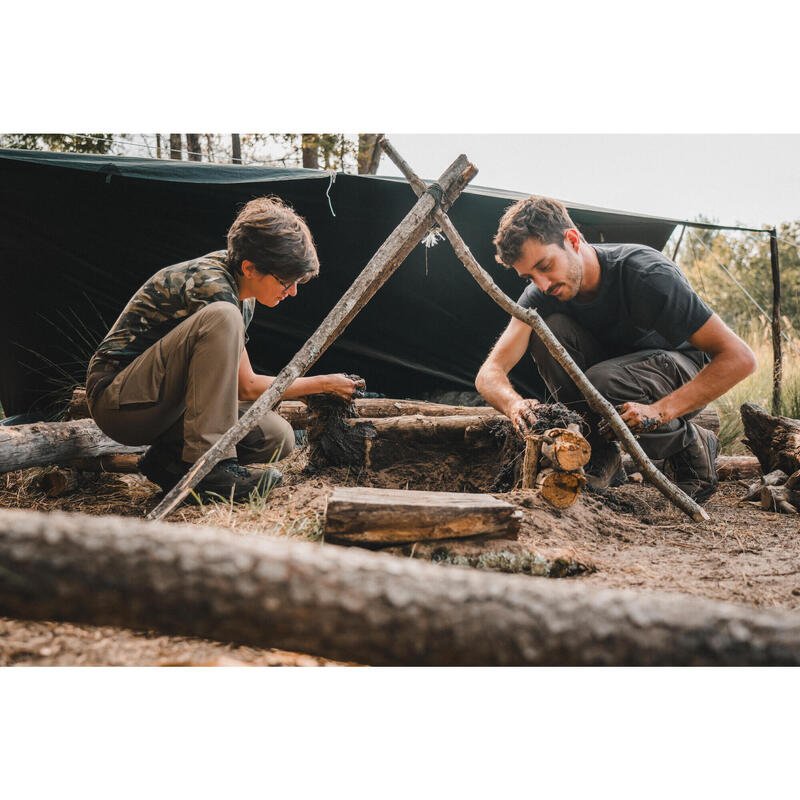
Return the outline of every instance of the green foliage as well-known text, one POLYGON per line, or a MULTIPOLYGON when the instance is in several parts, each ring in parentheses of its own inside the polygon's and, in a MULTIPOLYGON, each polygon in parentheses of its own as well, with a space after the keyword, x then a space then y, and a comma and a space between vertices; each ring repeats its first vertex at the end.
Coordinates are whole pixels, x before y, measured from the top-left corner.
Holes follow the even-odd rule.
POLYGON ((114 144, 111 140, 114 134, 106 133, 78 134, 62 134, 19 133, 0 135, 0 147, 15 149, 83 153, 106 154, 114 144))
MULTIPOLYGON (((749 331, 752 321, 760 316, 760 312, 722 268, 721 261, 763 309, 770 315, 773 299, 769 235, 764 234, 696 229, 688 229, 677 262, 700 295, 721 318, 740 335, 749 331)), ((782 313, 785 325, 790 331, 800 326, 800 248, 793 243, 800 243, 800 220, 782 223, 777 230, 782 292, 782 313)), ((765 325, 770 320, 761 319, 765 325)))

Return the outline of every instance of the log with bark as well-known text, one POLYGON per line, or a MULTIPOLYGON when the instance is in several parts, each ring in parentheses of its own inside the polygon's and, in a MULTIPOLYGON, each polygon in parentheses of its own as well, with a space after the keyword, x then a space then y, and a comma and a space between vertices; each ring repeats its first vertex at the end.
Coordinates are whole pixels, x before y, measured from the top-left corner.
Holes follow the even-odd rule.
MULTIPOLYGON (((379 418, 414 415, 433 416, 503 416, 495 409, 487 406, 471 407, 442 404, 423 401, 386 398, 357 398, 355 402, 355 409, 359 417, 379 418)), ((297 430, 307 429, 308 424, 308 410, 306 402, 284 400, 274 409, 297 430)), ((84 419, 90 417, 84 388, 75 388, 66 413, 67 419, 84 419)))
MULTIPOLYGON (((755 456, 718 456, 715 463, 718 480, 723 481, 732 481, 757 477, 761 475, 761 467, 758 460, 755 456)), ((638 474, 638 467, 635 463, 627 454, 622 454, 622 460, 623 468, 629 478, 634 474, 638 474)))
POLYGON ((126 518, 0 510, 0 614, 21 619, 57 620, 158 631, 164 634, 202 637, 257 647, 273 647, 335 659, 383 665, 800 665, 800 613, 778 609, 763 609, 673 594, 594 589, 580 584, 430 564, 363 550, 276 539, 237 536, 231 532, 198 526, 158 524, 126 518))
POLYGON ((800 468, 800 420, 782 416, 773 416, 756 404, 744 403, 740 409, 745 435, 744 443, 758 459, 765 475, 779 468, 789 475, 800 468))
POLYGON ((49 423, 44 422, 27 425, 0 427, 0 473, 37 466, 68 464, 75 460, 110 455, 130 455, 143 453, 146 448, 125 446, 106 436, 91 419, 67 422, 49 423))
POLYGON ((800 468, 789 476, 782 470, 778 469, 760 477, 757 481, 751 484, 740 502, 745 503, 751 503, 767 511, 774 511, 791 514, 797 514, 800 510, 800 468))
POLYGON ((326 504, 325 540, 343 544, 356 544, 369 547, 392 546, 410 542, 477 537, 515 539, 518 533, 522 513, 512 504, 495 498, 490 495, 349 487, 337 487, 326 504))

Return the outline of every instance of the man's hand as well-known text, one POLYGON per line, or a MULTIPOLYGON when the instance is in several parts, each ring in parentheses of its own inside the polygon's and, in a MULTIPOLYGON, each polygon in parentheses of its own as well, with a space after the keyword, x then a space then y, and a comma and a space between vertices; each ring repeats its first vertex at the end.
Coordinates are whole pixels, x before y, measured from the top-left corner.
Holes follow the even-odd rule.
POLYGON ((365 389, 366 385, 363 379, 355 381, 344 373, 325 375, 325 393, 336 395, 347 401, 352 401, 365 389))
POLYGON ((656 430, 668 421, 666 413, 659 409, 656 404, 650 405, 633 402, 627 402, 618 408, 621 418, 633 432, 638 434, 651 432, 656 430))
POLYGON ((511 420, 514 427, 521 436, 524 436, 530 432, 537 418, 535 409, 540 403, 534 399, 521 399, 512 406, 508 415, 511 420))

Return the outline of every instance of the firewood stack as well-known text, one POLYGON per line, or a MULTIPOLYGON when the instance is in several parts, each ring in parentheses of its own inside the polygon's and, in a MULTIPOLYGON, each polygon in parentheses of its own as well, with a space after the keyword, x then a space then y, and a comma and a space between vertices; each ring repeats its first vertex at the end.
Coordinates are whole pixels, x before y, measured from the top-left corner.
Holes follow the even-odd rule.
POLYGON ((750 503, 768 511, 797 514, 800 509, 800 420, 782 416, 773 416, 757 405, 746 402, 740 409, 745 435, 744 443, 757 457, 764 474, 759 480, 750 485, 741 502, 750 503))
POLYGON ((569 426, 569 428, 552 428, 539 435, 534 434, 526 436, 526 443, 522 474, 522 489, 537 489, 542 498, 556 508, 562 509, 571 506, 578 498, 580 491, 586 480, 583 470, 591 455, 591 449, 586 439, 581 435, 577 426, 569 426))
POLYGON ((797 514, 800 510, 800 468, 789 476, 782 470, 778 469, 760 477, 757 481, 750 485, 747 492, 740 502, 749 503, 764 510, 792 514, 797 514))

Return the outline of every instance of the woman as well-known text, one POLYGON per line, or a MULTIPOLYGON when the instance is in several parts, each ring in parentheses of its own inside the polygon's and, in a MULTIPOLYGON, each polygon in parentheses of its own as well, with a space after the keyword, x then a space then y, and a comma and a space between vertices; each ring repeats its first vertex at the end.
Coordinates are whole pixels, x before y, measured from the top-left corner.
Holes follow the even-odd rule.
MULTIPOLYGON (((227 249, 161 269, 136 292, 94 354, 87 374, 87 397, 91 415, 101 429, 113 439, 127 445, 152 444, 140 462, 141 472, 167 492, 176 484, 192 464, 216 442, 275 378, 254 373, 244 344, 256 301, 271 308, 296 293, 299 285, 318 275, 319 263, 311 234, 304 220, 275 196, 251 200, 238 215, 227 234, 227 249)), ((255 488, 275 486, 282 478, 279 470, 246 468, 242 464, 273 462, 285 457, 294 447, 293 429, 277 413, 267 412, 253 431, 228 451, 197 487, 197 492, 212 492, 235 499, 249 495, 255 488)), ((359 386, 342 373, 297 379, 283 395, 287 399, 327 391, 350 401, 359 386)))

